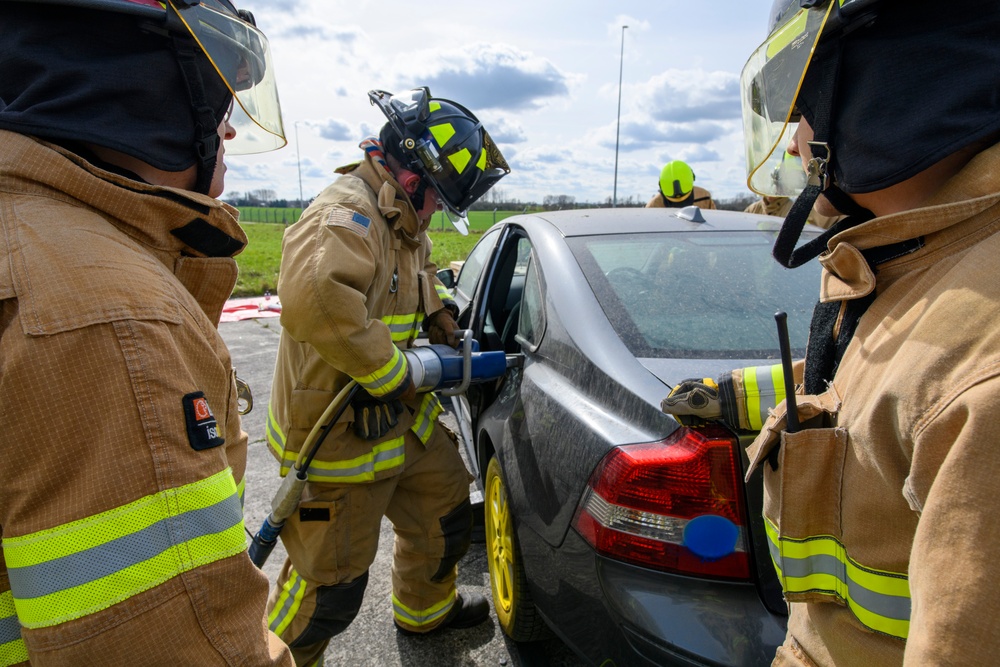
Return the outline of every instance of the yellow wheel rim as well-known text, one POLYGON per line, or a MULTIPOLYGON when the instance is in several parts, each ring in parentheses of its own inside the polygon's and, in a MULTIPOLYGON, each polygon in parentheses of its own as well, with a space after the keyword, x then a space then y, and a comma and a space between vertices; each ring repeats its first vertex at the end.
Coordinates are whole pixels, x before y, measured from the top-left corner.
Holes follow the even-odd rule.
POLYGON ((504 626, 509 624, 514 605, 514 578, 515 556, 513 541, 513 528, 504 483, 498 474, 489 475, 486 497, 486 532, 488 559, 494 602, 499 619, 504 626))

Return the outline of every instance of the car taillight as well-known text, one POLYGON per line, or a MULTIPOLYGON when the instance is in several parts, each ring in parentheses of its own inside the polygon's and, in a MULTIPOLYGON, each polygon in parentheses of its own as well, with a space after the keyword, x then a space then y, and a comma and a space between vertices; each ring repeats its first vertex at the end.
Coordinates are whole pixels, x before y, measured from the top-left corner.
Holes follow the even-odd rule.
POLYGON ((593 472, 574 519, 576 530, 602 555, 652 568, 692 575, 749 580, 749 562, 746 546, 744 500, 735 439, 721 428, 695 429, 681 427, 661 442, 623 446, 611 450, 593 472))

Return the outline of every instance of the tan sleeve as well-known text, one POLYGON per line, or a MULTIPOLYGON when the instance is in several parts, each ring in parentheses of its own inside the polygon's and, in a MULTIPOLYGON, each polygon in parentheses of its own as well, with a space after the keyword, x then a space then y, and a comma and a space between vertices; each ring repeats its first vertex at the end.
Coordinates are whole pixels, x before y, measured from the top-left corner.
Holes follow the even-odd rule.
POLYGON ((393 371, 401 358, 386 324, 369 316, 367 298, 379 267, 385 262, 380 235, 388 232, 383 221, 359 201, 344 201, 308 209, 301 220, 287 231, 283 241, 278 290, 282 305, 281 325, 294 340, 310 344, 330 366, 360 381, 371 394, 389 394, 408 378, 393 371), (360 378, 370 378, 373 385, 370 389, 360 378))
POLYGON ((985 619, 996 618, 1000 610, 994 573, 996 554, 1000 546, 1000 493, 1000 458, 997 451, 997 426, 1000 422, 1000 380, 996 376, 972 379, 969 386, 944 397, 915 428, 912 464, 902 493, 919 516, 911 554, 909 570, 912 607, 904 664, 914 666, 953 664, 957 660, 964 664, 993 664, 1000 653, 1000 636, 985 619))

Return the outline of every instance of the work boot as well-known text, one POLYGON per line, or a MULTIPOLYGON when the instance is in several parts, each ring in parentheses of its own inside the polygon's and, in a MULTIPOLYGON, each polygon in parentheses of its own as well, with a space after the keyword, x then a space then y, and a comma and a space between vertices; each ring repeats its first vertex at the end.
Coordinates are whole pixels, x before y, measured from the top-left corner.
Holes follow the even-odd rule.
POLYGON ((456 594, 456 602, 441 624, 427 632, 418 632, 404 628, 396 623, 396 630, 401 634, 411 636, 419 636, 432 634, 439 630, 446 628, 463 629, 474 627, 489 619, 489 604, 485 597, 475 592, 468 592, 464 594, 456 594))

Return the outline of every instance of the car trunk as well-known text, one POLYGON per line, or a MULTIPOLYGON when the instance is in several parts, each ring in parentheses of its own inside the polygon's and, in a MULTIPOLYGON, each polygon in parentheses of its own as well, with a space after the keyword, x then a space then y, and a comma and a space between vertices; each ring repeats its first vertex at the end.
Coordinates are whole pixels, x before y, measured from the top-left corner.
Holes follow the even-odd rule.
MULTIPOLYGON (((761 600, 772 613, 787 615, 787 607, 770 555, 763 517, 763 489, 762 470, 758 469, 744 485, 744 491, 750 527, 750 545, 753 571, 761 600)), ((641 358, 640 363, 665 384, 665 395, 674 384, 691 377, 715 377, 735 368, 759 365, 770 365, 777 362, 772 359, 740 360, 726 359, 661 359, 641 358)), ((740 458, 744 475, 749 466, 749 460, 746 451, 757 434, 743 434, 738 436, 741 454, 740 458)))

